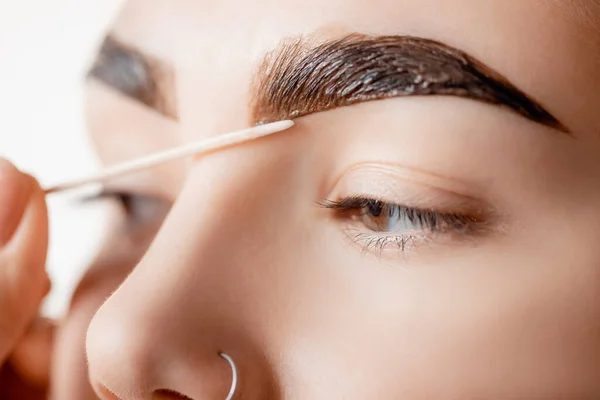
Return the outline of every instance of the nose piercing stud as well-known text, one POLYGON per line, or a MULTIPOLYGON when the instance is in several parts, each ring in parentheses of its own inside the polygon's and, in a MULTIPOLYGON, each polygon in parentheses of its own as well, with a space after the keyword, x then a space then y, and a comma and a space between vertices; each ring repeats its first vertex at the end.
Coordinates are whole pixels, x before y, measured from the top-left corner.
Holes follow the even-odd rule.
POLYGON ((219 356, 225 359, 229 364, 232 370, 232 381, 230 389, 228 394, 226 398, 226 400, 232 400, 236 390, 238 377, 237 370, 235 363, 232 358, 228 355, 224 353, 219 353, 219 356))

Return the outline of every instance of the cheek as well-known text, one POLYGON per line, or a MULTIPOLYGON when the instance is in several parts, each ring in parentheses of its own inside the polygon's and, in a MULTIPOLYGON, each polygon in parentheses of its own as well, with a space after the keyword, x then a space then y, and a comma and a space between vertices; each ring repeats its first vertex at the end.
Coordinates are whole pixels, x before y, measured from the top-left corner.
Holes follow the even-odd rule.
POLYGON ((68 313, 66 317, 62 322, 56 336, 52 373, 52 398, 68 399, 67 398, 87 400, 97 399, 89 383, 85 345, 86 336, 89 324, 96 312, 103 303, 125 278, 127 272, 130 268, 124 267, 97 265, 90 269, 77 288, 68 313))
POLYGON ((599 282, 589 249, 579 249, 580 254, 587 251, 587 256, 565 258, 521 246, 520 242, 506 240, 433 262, 402 262, 400 258, 393 263, 387 263, 335 242, 336 233, 329 232, 312 243, 310 255, 302 255, 302 279, 295 278, 293 285, 286 289, 286 296, 298 312, 290 321, 286 335, 295 339, 288 342, 284 352, 290 365, 290 386, 302 388, 302 382, 312 382, 303 398, 317 398, 329 393, 344 393, 353 398, 392 398, 401 393, 416 393, 424 398, 460 398, 465 395, 480 398, 552 398, 561 393, 568 398, 600 389, 595 378, 600 366, 600 322, 599 282), (319 244, 328 238, 328 245, 319 244))

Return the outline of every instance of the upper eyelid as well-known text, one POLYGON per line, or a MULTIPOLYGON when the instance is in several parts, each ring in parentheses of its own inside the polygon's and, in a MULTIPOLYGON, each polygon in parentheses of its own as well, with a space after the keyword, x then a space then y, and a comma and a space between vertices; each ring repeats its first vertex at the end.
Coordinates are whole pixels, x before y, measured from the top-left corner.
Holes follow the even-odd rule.
MULTIPOLYGON (((464 214, 469 213, 475 216, 496 216, 500 214, 494 206, 486 200, 466 194, 460 194, 453 190, 447 190, 443 188, 439 188, 440 184, 433 185, 430 179, 432 175, 422 174, 430 182, 423 182, 422 176, 415 180, 412 168, 406 175, 410 178, 400 177, 395 173, 384 170, 392 164, 366 164, 362 163, 347 170, 337 180, 333 190, 326 198, 333 200, 351 197, 363 197, 388 203, 401 205, 421 210, 433 209, 444 210, 448 213, 459 213, 464 214), (381 172, 384 167, 383 174, 373 175, 372 172, 381 172)), ((436 181, 447 183, 451 182, 434 175, 436 181)), ((406 169, 399 167, 400 172, 406 169)), ((456 187, 453 181, 451 186, 456 187)))
POLYGON ((328 184, 331 188, 337 186, 342 179, 352 174, 382 174, 392 179, 396 179, 420 185, 431 189, 445 192, 449 194, 467 198, 476 199, 475 194, 483 193, 486 187, 481 187, 472 182, 467 182, 420 168, 390 162, 374 161, 363 161, 347 168, 328 184))

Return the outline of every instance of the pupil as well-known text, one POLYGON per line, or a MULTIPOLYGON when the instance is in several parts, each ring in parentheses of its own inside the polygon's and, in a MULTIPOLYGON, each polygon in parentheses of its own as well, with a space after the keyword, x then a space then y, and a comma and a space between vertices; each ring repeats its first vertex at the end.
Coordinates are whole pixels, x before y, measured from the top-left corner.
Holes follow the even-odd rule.
POLYGON ((369 201, 368 205, 367 206, 369 213, 375 217, 379 217, 382 213, 383 207, 382 203, 378 201, 369 201))

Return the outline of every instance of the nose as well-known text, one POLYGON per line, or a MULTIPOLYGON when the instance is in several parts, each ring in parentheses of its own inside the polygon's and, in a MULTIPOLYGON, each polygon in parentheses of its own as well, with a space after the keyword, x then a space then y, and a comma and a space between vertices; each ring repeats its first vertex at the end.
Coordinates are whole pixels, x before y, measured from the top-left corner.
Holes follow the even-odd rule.
MULTIPOLYGON (((90 378, 95 391, 102 400, 189 399, 226 399, 233 380, 233 371, 226 357, 235 357, 221 351, 227 346, 226 341, 220 339, 219 331, 223 328, 206 320, 201 331, 182 316, 169 310, 169 288, 148 288, 148 292, 143 291, 129 292, 130 282, 120 288, 98 312, 90 324, 87 337, 87 352, 90 378), (187 334, 187 328, 194 333, 193 337, 187 334)), ((235 349, 229 349, 229 353, 236 354, 235 349)))
MULTIPOLYGON (((275 256, 250 238, 270 211, 261 196, 242 200, 224 185, 214 186, 214 180, 221 179, 204 169, 191 169, 187 182, 149 250, 126 280, 99 309, 89 327, 86 343, 90 378, 97 394, 105 400, 188 399, 227 399, 236 380, 235 398, 256 399, 273 398, 275 386, 261 339, 266 324, 260 317, 268 314, 267 305, 276 303, 268 294, 271 283, 257 277, 248 264, 265 265, 275 256), (256 303, 254 293, 267 293, 256 303)), ((240 177, 251 186, 265 176, 257 171, 256 177, 240 177)), ((225 169, 223 181, 235 187, 239 184, 225 169)))

